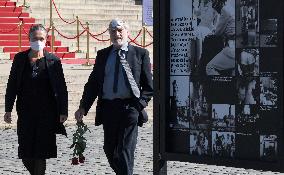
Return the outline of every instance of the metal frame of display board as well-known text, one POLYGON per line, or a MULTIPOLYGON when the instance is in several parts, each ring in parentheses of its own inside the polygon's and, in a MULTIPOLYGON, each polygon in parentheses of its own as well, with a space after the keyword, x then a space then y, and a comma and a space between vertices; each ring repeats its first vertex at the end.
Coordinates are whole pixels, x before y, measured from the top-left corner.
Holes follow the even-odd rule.
MULTIPOLYGON (((207 157, 193 156, 185 153, 167 152, 166 144, 167 142, 167 120, 166 120, 170 113, 170 103, 169 99, 170 95, 170 87, 169 74, 168 67, 169 69, 170 41, 169 37, 170 31, 170 0, 153 0, 154 18, 154 44, 153 48, 154 54, 153 58, 154 62, 154 92, 153 123, 153 134, 154 132, 153 141, 153 174, 158 175, 167 174, 167 161, 176 161, 216 165, 229 166, 243 168, 268 170, 284 172, 284 149, 279 153, 280 159, 277 163, 269 162, 263 162, 255 160, 246 160, 223 158, 207 157)), ((283 69, 281 73, 280 87, 283 87, 283 69)), ((281 100, 280 102, 283 106, 283 89, 280 89, 281 100)), ((281 40, 283 41, 283 32, 280 33, 281 40)), ((283 7, 282 0, 279 0, 281 6, 283 7)), ((283 31, 283 24, 279 24, 282 30, 283 31)), ((284 146, 282 138, 280 145, 284 146)), ((283 108, 281 108, 281 113, 283 116, 283 108)), ((283 129, 280 133, 284 136, 283 129)), ((283 23, 283 14, 281 20, 283 23)), ((279 44, 283 46, 283 42, 279 44)))

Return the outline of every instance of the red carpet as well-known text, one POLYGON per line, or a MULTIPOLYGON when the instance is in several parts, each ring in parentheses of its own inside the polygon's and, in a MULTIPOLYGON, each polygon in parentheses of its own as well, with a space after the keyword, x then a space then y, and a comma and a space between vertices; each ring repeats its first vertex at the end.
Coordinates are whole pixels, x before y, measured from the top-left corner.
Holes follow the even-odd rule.
MULTIPOLYGON (((24 30, 22 30, 22 51, 29 49, 29 40, 27 34, 31 25, 35 24, 35 18, 30 17, 29 13, 23 12, 23 7, 17 7, 16 2, 12 2, 8 0, 0 0, 0 47, 4 47, 2 51, 6 53, 10 53, 10 59, 13 60, 14 56, 19 50, 19 40, 18 42, 19 34, 19 28, 18 26, 20 21, 23 21, 24 25, 24 30)), ((82 64, 86 63, 86 59, 75 59, 75 52, 69 52, 69 48, 62 46, 61 41, 57 41, 55 37, 54 48, 54 54, 59 57, 62 61, 62 63, 71 64, 82 64)), ((50 51, 50 41, 48 38, 46 50, 50 51)), ((94 60, 90 61, 93 65, 94 60)), ((49 37, 50 39, 50 34, 49 37)))

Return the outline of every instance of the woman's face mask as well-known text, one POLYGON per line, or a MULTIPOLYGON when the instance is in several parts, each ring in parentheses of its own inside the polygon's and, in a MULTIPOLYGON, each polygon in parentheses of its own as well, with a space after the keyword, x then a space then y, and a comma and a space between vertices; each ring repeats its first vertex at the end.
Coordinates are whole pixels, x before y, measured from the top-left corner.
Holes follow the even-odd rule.
POLYGON ((39 30, 37 30, 32 33, 31 32, 30 39, 30 46, 32 50, 38 51, 42 51, 44 49, 46 42, 46 35, 47 35, 45 31, 39 30))
POLYGON ((35 50, 36 51, 42 51, 43 50, 45 46, 45 42, 38 40, 36 41, 30 41, 30 45, 31 49, 35 50))

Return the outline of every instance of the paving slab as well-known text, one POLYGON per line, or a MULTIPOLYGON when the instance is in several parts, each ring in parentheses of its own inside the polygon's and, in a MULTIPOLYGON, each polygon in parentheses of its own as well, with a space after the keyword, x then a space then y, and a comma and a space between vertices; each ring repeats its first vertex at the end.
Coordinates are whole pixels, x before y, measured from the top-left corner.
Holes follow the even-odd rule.
MULTIPOLYGON (((109 166, 105 155, 103 151, 103 131, 102 126, 96 127, 95 128, 94 123, 87 123, 92 133, 86 133, 87 143, 87 147, 85 152, 86 162, 77 166, 71 165, 72 150, 68 148, 71 144, 72 140, 71 136, 77 127, 74 125, 68 125, 67 128, 68 138, 60 135, 57 136, 58 157, 54 159, 48 159, 46 174, 51 175, 95 175, 114 174, 109 166)), ((284 174, 284 173, 259 171, 248 169, 237 168, 200 164, 177 162, 168 162, 168 175, 275 175, 284 174)), ((0 175, 11 175, 18 174, 24 175, 28 174, 21 162, 21 160, 17 158, 17 140, 16 129, 6 129, 0 128, 0 136, 1 140, 0 145, 0 175)), ((153 174, 152 158, 153 154, 153 136, 152 138, 153 125, 151 121, 141 128, 139 126, 139 134, 137 147, 135 157, 134 174, 145 175, 153 174)))

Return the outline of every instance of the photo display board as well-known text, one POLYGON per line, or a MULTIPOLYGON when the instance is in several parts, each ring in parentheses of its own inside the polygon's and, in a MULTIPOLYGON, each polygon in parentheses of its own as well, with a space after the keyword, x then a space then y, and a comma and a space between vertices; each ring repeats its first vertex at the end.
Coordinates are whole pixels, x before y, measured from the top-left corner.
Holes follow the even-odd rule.
POLYGON ((283 4, 281 0, 237 0, 217 1, 225 4, 214 4, 215 0, 169 0, 170 13, 169 26, 169 54, 167 72, 169 76, 168 85, 168 106, 165 127, 165 152, 174 155, 185 155, 185 160, 204 163, 210 162, 223 165, 229 162, 234 166, 236 161, 241 165, 267 165, 268 169, 275 169, 283 172, 284 159, 283 130, 283 56, 283 4))

